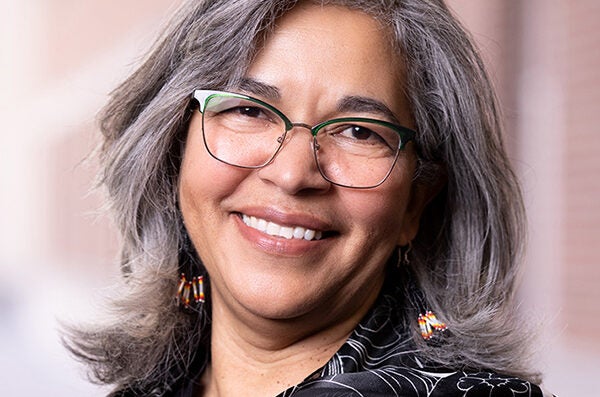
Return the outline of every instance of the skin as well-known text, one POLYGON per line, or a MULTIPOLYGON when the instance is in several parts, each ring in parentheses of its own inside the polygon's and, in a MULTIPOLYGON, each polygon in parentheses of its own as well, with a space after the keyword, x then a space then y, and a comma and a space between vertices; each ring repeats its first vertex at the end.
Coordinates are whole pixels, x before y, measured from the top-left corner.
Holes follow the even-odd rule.
MULTIPOLYGON (((312 153, 310 132, 296 126, 273 163, 259 170, 241 169, 221 163, 209 156, 202 142, 201 115, 197 112, 191 119, 180 179, 180 204, 186 227, 210 275, 213 311, 212 324, 212 363, 203 376, 203 388, 198 394, 207 396, 246 395, 250 389, 254 395, 274 395, 297 383, 326 363, 345 340, 376 299, 384 280, 386 262, 397 245, 407 245, 416 235, 420 215, 430 194, 423 186, 412 183, 416 161, 412 143, 402 152, 393 172, 385 183, 375 189, 359 190, 337 187, 324 180, 316 167, 312 153), (246 226, 240 219, 241 212, 288 226, 302 226, 327 232, 327 237, 317 241, 295 240, 273 237, 246 226)), ((384 30, 366 14, 340 7, 301 4, 285 15, 250 67, 247 76, 253 83, 240 90, 267 101, 281 110, 293 121, 314 125, 329 118, 356 115, 398 122, 409 127, 413 125, 403 91, 403 77, 384 30), (350 113, 338 111, 340 100, 352 96, 362 96, 385 104, 397 120, 372 108, 350 113), (270 90, 256 90, 266 85, 270 90)))

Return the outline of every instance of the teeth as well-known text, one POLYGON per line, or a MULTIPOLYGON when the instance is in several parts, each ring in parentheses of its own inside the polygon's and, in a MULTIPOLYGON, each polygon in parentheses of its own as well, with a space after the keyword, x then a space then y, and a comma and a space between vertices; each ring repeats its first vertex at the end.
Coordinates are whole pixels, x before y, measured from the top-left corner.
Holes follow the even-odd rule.
POLYGON ((308 240, 312 240, 315 236, 315 231, 307 229, 304 234, 304 239, 308 240))
POLYGON ((314 240, 320 240, 322 237, 322 232, 300 227, 281 226, 273 222, 267 222, 266 220, 242 214, 242 221, 248 226, 273 236, 282 237, 288 239, 304 239, 309 241, 314 240))

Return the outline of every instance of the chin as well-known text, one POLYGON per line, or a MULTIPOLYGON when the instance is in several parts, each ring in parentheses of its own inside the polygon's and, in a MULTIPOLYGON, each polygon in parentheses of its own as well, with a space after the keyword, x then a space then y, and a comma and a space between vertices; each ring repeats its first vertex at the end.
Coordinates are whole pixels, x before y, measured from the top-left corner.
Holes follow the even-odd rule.
POLYGON ((308 293, 305 285, 303 289, 299 291, 292 288, 287 288, 284 290, 277 288, 259 288, 247 289, 238 295, 240 304, 249 312, 256 316, 267 319, 276 320, 290 320, 301 317, 306 315, 316 308, 321 306, 318 298, 315 293, 308 293))

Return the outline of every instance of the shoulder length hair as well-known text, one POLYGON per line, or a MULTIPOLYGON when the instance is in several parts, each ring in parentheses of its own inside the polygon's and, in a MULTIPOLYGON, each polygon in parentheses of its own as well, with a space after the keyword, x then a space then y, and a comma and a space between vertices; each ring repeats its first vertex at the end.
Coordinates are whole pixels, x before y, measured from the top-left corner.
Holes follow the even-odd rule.
MULTIPOLYGON (((90 365, 95 380, 147 393, 151 390, 167 390, 188 374, 198 355, 206 356, 209 314, 206 310, 190 315, 179 310, 174 298, 181 268, 191 264, 204 271, 186 236, 178 206, 178 176, 190 114, 190 94, 197 88, 221 89, 234 86, 247 69, 261 42, 271 33, 277 19, 296 4, 298 0, 188 0, 183 2, 166 30, 141 66, 114 93, 99 117, 104 140, 99 154, 103 168, 101 176, 121 234, 124 277, 123 293, 112 302, 114 318, 101 326, 73 331, 66 338, 67 347, 90 365)), ((414 329, 414 339, 424 356, 436 363, 452 367, 486 368, 538 381, 537 374, 528 369, 525 338, 519 333, 513 300, 524 231, 524 218, 519 188, 503 148, 500 118, 493 90, 473 41, 441 0, 331 0, 317 3, 342 5, 368 13, 388 29, 406 74, 406 88, 397 95, 407 95, 416 124, 419 164, 415 183, 432 183, 443 176, 447 184, 425 210, 418 235, 413 242, 410 266, 429 306, 452 327, 442 346, 429 346, 418 336, 415 312, 403 308, 414 329)))

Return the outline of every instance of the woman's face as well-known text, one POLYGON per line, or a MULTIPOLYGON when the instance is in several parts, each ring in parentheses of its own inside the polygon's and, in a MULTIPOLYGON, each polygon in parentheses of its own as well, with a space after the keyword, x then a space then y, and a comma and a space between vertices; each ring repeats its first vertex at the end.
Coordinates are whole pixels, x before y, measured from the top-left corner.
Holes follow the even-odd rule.
MULTIPOLYGON (((202 140, 201 114, 197 111, 191 121, 180 178, 180 204, 187 229, 210 276, 213 301, 240 318, 251 315, 271 319, 292 319, 310 316, 317 321, 332 321, 352 315, 360 307, 373 302, 383 281, 386 262, 397 245, 406 245, 415 235, 422 206, 421 194, 412 183, 416 160, 411 143, 402 151, 390 177, 377 188, 362 190, 338 187, 327 182, 319 173, 312 153, 310 132, 303 128, 294 128, 279 154, 272 163, 258 170, 236 168, 217 161, 207 153, 202 140), (312 230, 323 235, 321 239, 289 239, 270 235, 244 223, 243 215, 284 227, 312 230)), ((412 127, 411 117, 403 94, 403 76, 385 31, 368 15, 341 7, 304 5, 297 7, 279 21, 275 30, 260 49, 246 76, 253 83, 246 85, 243 92, 270 103, 285 113, 292 121, 313 125, 331 118, 355 115, 387 120, 387 116, 372 106, 356 109, 352 114, 340 113, 338 104, 347 97, 363 97, 383 103, 404 126, 412 127)))

